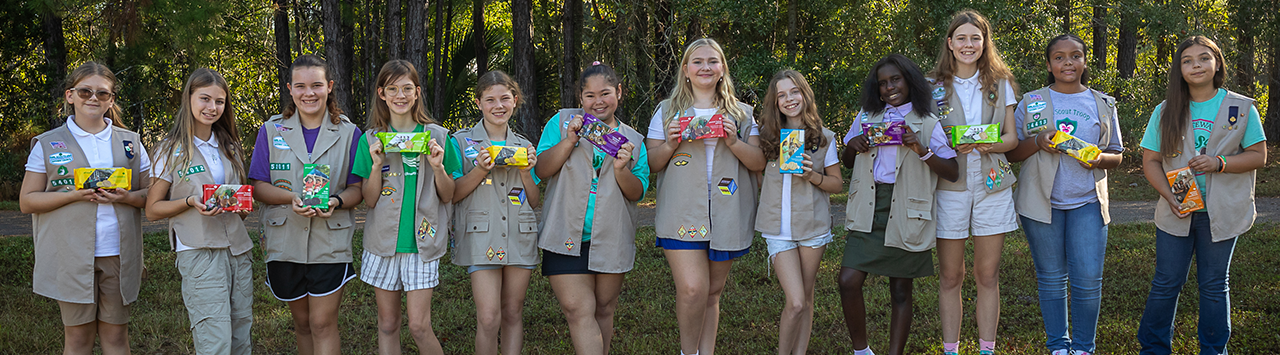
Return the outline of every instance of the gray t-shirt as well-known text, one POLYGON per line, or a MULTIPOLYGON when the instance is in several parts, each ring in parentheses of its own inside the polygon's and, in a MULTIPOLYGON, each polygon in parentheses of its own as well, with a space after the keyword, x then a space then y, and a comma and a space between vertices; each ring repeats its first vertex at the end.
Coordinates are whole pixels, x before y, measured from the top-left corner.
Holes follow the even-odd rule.
MULTIPOLYGON (((1049 98, 1053 103, 1054 128, 1072 135, 1092 144, 1097 144, 1102 136, 1095 98, 1091 90, 1087 90, 1074 94, 1064 94, 1051 89, 1049 98)), ((1093 172, 1082 167, 1076 159, 1064 156, 1060 161, 1050 198, 1052 208, 1063 210, 1073 209, 1098 200, 1095 188, 1093 172)), ((1110 130, 1113 134, 1112 142, 1107 147, 1099 147, 1104 151, 1124 151, 1118 119, 1112 117, 1110 130)), ((1016 125, 1021 128, 1024 124, 1024 116, 1020 110, 1015 113, 1016 125)), ((1024 139, 1022 132, 1019 130, 1019 140, 1024 139)))

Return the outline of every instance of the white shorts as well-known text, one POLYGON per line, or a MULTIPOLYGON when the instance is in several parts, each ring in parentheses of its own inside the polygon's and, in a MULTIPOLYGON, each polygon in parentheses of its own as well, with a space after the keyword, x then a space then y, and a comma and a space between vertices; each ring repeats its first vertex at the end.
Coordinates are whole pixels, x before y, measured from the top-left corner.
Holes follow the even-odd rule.
POLYGON ((786 251, 796 249, 800 246, 815 248, 819 248, 824 246, 833 241, 833 233, 827 233, 827 234, 799 241, 787 240, 778 240, 765 238, 768 253, 770 262, 777 254, 786 251))
POLYGON ((435 288, 439 283, 439 275, 438 271, 439 259, 423 263, 417 253, 397 253, 393 256, 389 257, 378 256, 366 250, 363 252, 360 279, 367 284, 380 289, 392 291, 410 291, 435 288))
POLYGON ((978 169, 971 169, 967 177, 967 191, 936 190, 934 207, 938 239, 966 239, 970 236, 985 236, 1010 232, 1018 229, 1012 187, 989 193, 984 183, 985 178, 978 169))

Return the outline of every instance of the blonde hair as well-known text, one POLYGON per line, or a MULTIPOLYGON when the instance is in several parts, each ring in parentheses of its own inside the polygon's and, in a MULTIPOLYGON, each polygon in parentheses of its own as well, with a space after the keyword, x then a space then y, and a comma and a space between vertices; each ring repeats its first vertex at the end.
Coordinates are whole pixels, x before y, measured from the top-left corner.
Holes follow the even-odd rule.
POLYGON ((670 103, 667 112, 663 112, 663 121, 666 125, 686 109, 692 107, 695 100, 691 83, 679 78, 685 78, 685 68, 690 60, 693 51, 703 47, 711 47, 720 58, 723 69, 723 75, 721 79, 716 85, 716 99, 715 103, 719 108, 719 113, 726 113, 740 122, 744 120, 750 120, 745 111, 738 107, 739 102, 735 95, 734 87, 723 49, 715 40, 708 38, 702 38, 691 43, 684 52, 680 65, 677 70, 677 82, 667 100, 670 103))
POLYGON ((156 166, 160 159, 167 159, 163 171, 173 172, 189 165, 192 158, 197 152, 194 141, 196 129, 196 119, 191 111, 191 100, 195 90, 213 86, 221 88, 227 95, 223 112, 217 121, 213 123, 211 129, 212 137, 216 138, 221 152, 229 161, 236 177, 236 182, 227 181, 228 185, 245 182, 247 172, 244 166, 243 151, 237 125, 232 95, 226 80, 220 73, 208 68, 202 68, 194 71, 186 82, 181 95, 181 103, 171 128, 152 157, 152 166, 156 166), (184 154, 175 155, 176 151, 184 154))
MULTIPOLYGON (((67 77, 64 83, 63 91, 74 89, 77 84, 86 79, 93 76, 100 76, 110 82, 113 96, 112 104, 104 114, 104 117, 110 118, 114 125, 123 128, 127 128, 123 125, 122 112, 120 106, 116 103, 119 81, 110 69, 104 65, 94 61, 88 61, 74 69, 67 77)), ((75 115, 74 106, 66 102, 64 98, 60 97, 59 100, 62 104, 58 113, 63 117, 75 115)))

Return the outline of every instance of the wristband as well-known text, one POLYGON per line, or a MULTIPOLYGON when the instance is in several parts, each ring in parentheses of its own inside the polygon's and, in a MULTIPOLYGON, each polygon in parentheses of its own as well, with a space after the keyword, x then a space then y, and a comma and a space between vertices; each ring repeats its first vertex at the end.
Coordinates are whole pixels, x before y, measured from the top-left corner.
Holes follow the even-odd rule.
POLYGON ((188 196, 188 197, 184 199, 184 203, 190 208, 194 208, 194 206, 189 202, 191 196, 188 196))
POLYGON ((933 152, 930 150, 927 154, 921 157, 920 158, 921 161, 927 161, 929 158, 934 156, 934 152, 933 152))
POLYGON ((334 207, 335 209, 340 208, 343 206, 344 202, 342 198, 339 195, 335 194, 336 195, 331 195, 331 197, 336 199, 340 202, 335 206, 334 207))
POLYGON ((1220 168, 1219 173, 1224 173, 1226 168, 1225 159, 1223 156, 1220 155, 1216 157, 1220 160, 1220 168))

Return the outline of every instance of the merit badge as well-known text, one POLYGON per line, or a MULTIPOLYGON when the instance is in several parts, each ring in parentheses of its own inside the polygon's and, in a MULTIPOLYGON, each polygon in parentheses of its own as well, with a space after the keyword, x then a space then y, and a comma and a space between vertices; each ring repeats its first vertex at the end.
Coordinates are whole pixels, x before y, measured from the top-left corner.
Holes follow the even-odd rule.
POLYGON ((418 238, 424 240, 428 237, 434 238, 436 233, 436 229, 429 223, 425 217, 421 221, 420 225, 417 231, 418 238))
POLYGON ((497 252, 496 255, 500 261, 503 260, 506 254, 504 250, 500 247, 497 252))
POLYGON ((385 165, 381 168, 381 172, 384 173, 385 173, 390 171, 391 167, 390 165, 385 165))
POLYGON ((71 153, 65 152, 57 152, 48 156, 50 163, 57 165, 64 165, 69 163, 73 161, 73 157, 71 153))
POLYGON ((50 144, 52 149, 67 149, 67 148, 64 142, 60 141, 51 141, 50 144))
POLYGON ((697 237, 698 229, 694 226, 692 225, 691 224, 686 232, 690 237, 697 237))
POLYGON ((389 196, 395 192, 396 191, 394 187, 388 186, 383 186, 380 193, 383 196, 389 196))
POLYGON ((575 244, 573 240, 571 239, 567 239, 564 243, 564 244, 567 249, 571 251, 575 246, 575 244))
POLYGON ((496 253, 495 253, 494 249, 490 246, 485 254, 488 259, 488 260, 492 260, 496 253))
POLYGON ((701 233, 704 238, 706 237, 709 230, 708 229, 704 224, 698 231, 700 233, 701 233))
POLYGON ((688 163, 688 161, 686 160, 679 160, 674 163, 675 166, 686 166, 688 163))
POLYGON ((291 186, 292 184, 290 180, 284 179, 277 179, 272 182, 273 186, 292 192, 293 191, 291 186))
POLYGON ((509 200, 512 205, 521 206, 526 200, 526 195, 524 189, 521 187, 515 187, 510 190, 507 196, 509 200))
POLYGON ((127 140, 122 142, 123 148, 127 159, 133 159, 135 155, 134 150, 133 142, 127 140))
POLYGON ((283 126, 282 124, 277 123, 273 125, 278 132, 286 132, 291 130, 293 128, 283 126))
POLYGON ((1239 111, 1239 106, 1230 106, 1228 112, 1228 120, 1227 118, 1228 125, 1224 128, 1228 130, 1233 130, 1237 129, 1236 123, 1238 123, 1239 111))
POLYGON ((722 195, 730 196, 735 193, 738 187, 734 179, 730 178, 722 178, 719 183, 718 186, 722 193, 722 195))
POLYGON ((996 99, 996 95, 995 92, 989 92, 988 97, 988 99, 993 101, 996 99))
POLYGON ((1037 94, 1029 94, 1027 97, 1028 101, 1043 101, 1043 99, 1041 95, 1037 94))
POLYGON ((1027 104, 1027 112, 1033 113, 1037 113, 1045 110, 1048 104, 1044 101, 1035 101, 1027 104))
POLYGON ((932 98, 935 100, 940 100, 946 97, 946 91, 944 87, 940 86, 937 86, 932 92, 932 98))
POLYGON ((678 236, 682 237, 681 238, 685 237, 685 228, 682 224, 682 226, 680 226, 677 232, 678 236))
POLYGON ((69 171, 66 166, 59 166, 59 168, 57 170, 57 174, 61 176, 63 176, 68 175, 69 171))
POLYGON ((284 138, 280 136, 277 136, 273 138, 273 146, 278 149, 284 150, 288 150, 291 148, 290 147, 284 139, 284 138))

